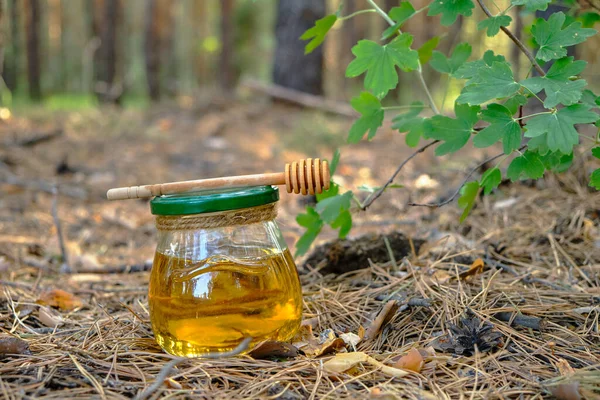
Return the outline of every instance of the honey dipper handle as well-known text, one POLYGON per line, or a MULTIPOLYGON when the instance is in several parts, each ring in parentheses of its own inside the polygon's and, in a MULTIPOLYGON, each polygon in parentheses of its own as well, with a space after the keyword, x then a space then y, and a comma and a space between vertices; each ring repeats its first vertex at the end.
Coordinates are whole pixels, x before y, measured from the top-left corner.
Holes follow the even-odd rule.
POLYGON ((284 173, 268 173, 262 174, 236 176, 206 179, 175 182, 159 184, 116 188, 110 189, 107 193, 108 200, 120 200, 141 198, 145 198, 169 194, 181 193, 204 189, 208 189, 226 187, 243 187, 267 185, 283 185, 286 183, 284 173))

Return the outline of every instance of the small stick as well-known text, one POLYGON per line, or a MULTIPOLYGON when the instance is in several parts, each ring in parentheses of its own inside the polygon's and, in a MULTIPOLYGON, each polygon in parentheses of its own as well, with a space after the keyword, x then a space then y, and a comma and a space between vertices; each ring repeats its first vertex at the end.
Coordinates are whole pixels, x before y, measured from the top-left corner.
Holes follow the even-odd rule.
POLYGON ((60 248, 63 261, 63 265, 61 268, 62 272, 72 272, 69 263, 68 254, 66 248, 61 226, 60 220, 58 216, 58 190, 57 186, 54 186, 53 191, 53 196, 52 207, 51 211, 56 229, 60 248))
POLYGON ((515 325, 519 326, 533 329, 539 331, 543 329, 544 322, 541 318, 519 314, 514 315, 514 313, 510 312, 502 312, 494 314, 495 318, 501 321, 511 323, 511 325, 515 325))

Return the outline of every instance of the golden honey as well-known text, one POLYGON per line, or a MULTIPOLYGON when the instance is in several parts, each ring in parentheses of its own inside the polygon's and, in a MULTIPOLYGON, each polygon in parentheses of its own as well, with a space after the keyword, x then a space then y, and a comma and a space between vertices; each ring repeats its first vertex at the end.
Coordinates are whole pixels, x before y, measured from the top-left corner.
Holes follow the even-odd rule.
POLYGON ((232 350, 247 336, 253 337, 249 348, 263 340, 274 340, 285 341, 292 337, 300 325, 302 312, 302 299, 299 281, 294 262, 288 250, 257 249, 248 253, 256 256, 234 257, 228 255, 236 252, 223 252, 224 255, 215 255, 200 261, 193 261, 166 255, 157 251, 154 261, 149 288, 149 301, 151 321, 156 340, 168 352, 178 356, 197 357, 209 352, 223 352, 232 350))

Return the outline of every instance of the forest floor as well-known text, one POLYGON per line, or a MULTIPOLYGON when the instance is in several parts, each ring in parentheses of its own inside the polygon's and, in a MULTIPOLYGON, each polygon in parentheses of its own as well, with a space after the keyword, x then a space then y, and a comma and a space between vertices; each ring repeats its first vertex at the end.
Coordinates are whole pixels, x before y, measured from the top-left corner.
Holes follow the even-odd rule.
MULTIPOLYGON (((188 360, 166 371, 165 367, 172 358, 155 343, 149 323, 146 292, 156 235, 147 200, 107 202, 104 193, 110 187, 239 174, 279 171, 285 162, 305 157, 330 158, 334 149, 344 143, 350 119, 265 102, 243 103, 217 102, 195 103, 188 99, 178 105, 165 105, 146 110, 106 108, 76 112, 27 111, 0 122, 0 331, 0 392, 7 399, 36 398, 270 398, 283 399, 328 398, 416 399, 543 398, 553 395, 561 399, 600 398, 600 197, 587 189, 585 172, 593 161, 582 161, 572 173, 548 177, 540 183, 503 183, 497 193, 481 200, 465 223, 457 223, 461 210, 454 204, 438 209, 408 207, 408 201, 435 202, 448 197, 478 161, 467 152, 440 161, 427 154, 419 155, 396 179, 404 188, 387 191, 367 212, 356 212, 352 237, 364 242, 390 237, 389 258, 368 261, 352 272, 339 265, 336 274, 325 274, 341 244, 324 248, 307 263, 297 259, 304 293, 304 326, 294 345, 263 350, 262 354, 215 360, 188 360), (58 227, 65 239, 62 251, 58 227)), ((399 134, 387 128, 374 141, 344 147, 336 179, 345 189, 379 185, 389 177, 399 163, 410 153, 399 134)), ((293 219, 311 200, 283 192, 278 222, 291 249, 302 231, 293 219)), ((335 232, 325 230, 320 243, 335 239, 335 232)))

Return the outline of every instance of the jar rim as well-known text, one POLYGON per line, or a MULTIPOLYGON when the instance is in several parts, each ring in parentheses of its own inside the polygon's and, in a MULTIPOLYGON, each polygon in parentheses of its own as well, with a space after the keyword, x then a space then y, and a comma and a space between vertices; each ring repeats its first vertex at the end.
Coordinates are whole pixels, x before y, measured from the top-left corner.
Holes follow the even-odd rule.
POLYGON ((182 194, 168 195, 156 197, 150 201, 151 213, 155 215, 167 215, 171 216, 199 214, 233 210, 255 207, 277 202, 279 199, 279 188, 272 186, 256 186, 252 187, 212 189, 182 194))

